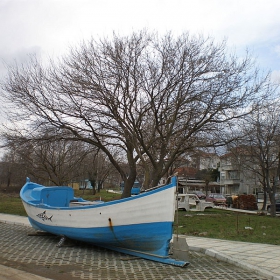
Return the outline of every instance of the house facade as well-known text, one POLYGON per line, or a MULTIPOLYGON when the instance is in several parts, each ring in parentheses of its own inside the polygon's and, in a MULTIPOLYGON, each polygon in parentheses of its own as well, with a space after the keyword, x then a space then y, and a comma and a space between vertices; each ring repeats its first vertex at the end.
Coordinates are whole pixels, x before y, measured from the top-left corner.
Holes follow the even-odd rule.
POLYGON ((256 173, 249 170, 243 167, 240 161, 240 157, 236 157, 231 152, 220 157, 220 164, 219 168, 220 176, 220 182, 221 192, 225 194, 255 194, 262 189, 261 188, 256 173))
POLYGON ((207 169, 205 170, 212 169, 217 169, 219 166, 220 158, 217 154, 213 153, 208 153, 202 152, 200 151, 197 155, 197 167, 200 171, 201 170, 207 169))
POLYGON ((231 153, 228 153, 222 156, 212 153, 206 153, 199 151, 192 157, 191 166, 193 167, 181 167, 177 169, 179 181, 179 189, 181 193, 186 193, 198 190, 204 192, 208 191, 209 192, 227 194, 255 194, 262 189, 259 183, 256 173, 246 169, 247 168, 242 167, 241 161, 247 160, 247 155, 243 154, 239 157, 231 153), (198 178, 196 176, 200 170, 209 170, 218 169, 219 173, 219 177, 217 181, 208 182, 208 186, 206 186, 206 181, 198 178))
MULTIPOLYGON (((193 191, 197 191, 219 193, 226 195, 251 194, 256 194, 263 191, 257 172, 254 172, 251 167, 256 164, 255 170, 258 170, 258 164, 254 162, 254 158, 250 155, 246 149, 239 148, 234 151, 227 153, 221 156, 215 154, 200 152, 195 153, 193 156, 188 158, 188 165, 177 168, 179 184, 179 191, 182 193, 189 193, 193 191), (214 169, 218 169, 219 177, 216 181, 208 181, 203 179, 203 176, 198 175, 201 170, 212 170, 214 169)), ((278 181, 277 192, 280 192, 280 181, 278 181)))

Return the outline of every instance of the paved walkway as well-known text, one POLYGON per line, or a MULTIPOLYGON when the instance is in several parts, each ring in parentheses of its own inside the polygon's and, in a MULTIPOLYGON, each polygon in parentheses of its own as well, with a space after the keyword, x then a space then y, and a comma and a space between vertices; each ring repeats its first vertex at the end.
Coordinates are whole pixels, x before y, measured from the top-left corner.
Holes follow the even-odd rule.
MULTIPOLYGON (((0 266, 0 280, 49 280, 49 279, 42 277, 29 273, 16 269, 1 265, 0 266)), ((13 224, 17 224, 26 226, 30 226, 30 224, 27 217, 5 214, 0 213, 0 222, 3 222, 13 224)))
MULTIPOLYGON (((194 251, 201 252, 218 260, 233 264, 244 269, 252 271, 268 279, 275 280, 280 280, 280 246, 242 242, 229 241, 199 237, 188 236, 186 238, 190 251, 194 251)), ((47 279, 36 275, 28 273, 4 266, 0 265, 0 280, 14 280, 21 279, 40 280, 47 279)), ((0 213, 0 222, 19 225, 30 226, 28 219, 24 217, 0 213)))
POLYGON ((188 236, 187 241, 190 250, 198 251, 203 252, 207 255, 214 257, 219 260, 227 262, 246 269, 254 271, 263 276, 271 279, 276 280, 280 279, 280 246, 274 245, 263 244, 223 240, 188 236))

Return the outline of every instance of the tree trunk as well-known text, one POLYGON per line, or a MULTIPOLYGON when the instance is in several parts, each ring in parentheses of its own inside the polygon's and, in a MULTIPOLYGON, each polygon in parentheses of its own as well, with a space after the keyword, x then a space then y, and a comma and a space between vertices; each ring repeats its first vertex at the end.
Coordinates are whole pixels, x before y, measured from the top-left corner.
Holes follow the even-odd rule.
POLYGON ((133 173, 129 175, 129 177, 124 180, 124 188, 121 198, 123 198, 130 197, 131 195, 131 190, 135 181, 136 177, 136 172, 131 172, 133 173))

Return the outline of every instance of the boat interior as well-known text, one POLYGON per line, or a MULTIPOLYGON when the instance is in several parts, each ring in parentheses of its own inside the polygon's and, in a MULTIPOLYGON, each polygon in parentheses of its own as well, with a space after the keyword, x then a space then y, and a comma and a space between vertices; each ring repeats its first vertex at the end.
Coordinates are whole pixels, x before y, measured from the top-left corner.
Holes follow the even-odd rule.
POLYGON ((35 186, 31 184, 28 190, 24 193, 26 201, 33 204, 43 204, 47 205, 51 207, 73 207, 91 205, 102 203, 102 201, 88 201, 81 198, 74 197, 74 191, 72 188, 64 186, 57 187, 57 186, 53 187, 35 186))

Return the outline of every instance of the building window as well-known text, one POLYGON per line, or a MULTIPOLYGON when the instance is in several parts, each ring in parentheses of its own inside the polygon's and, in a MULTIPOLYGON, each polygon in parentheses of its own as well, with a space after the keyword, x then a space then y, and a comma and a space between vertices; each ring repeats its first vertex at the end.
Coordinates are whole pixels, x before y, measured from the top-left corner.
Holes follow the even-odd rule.
POLYGON ((238 171, 230 171, 228 172, 229 178, 230 179, 239 179, 239 176, 238 171))
POLYGON ((228 156, 225 160, 225 165, 231 165, 231 160, 228 156))

